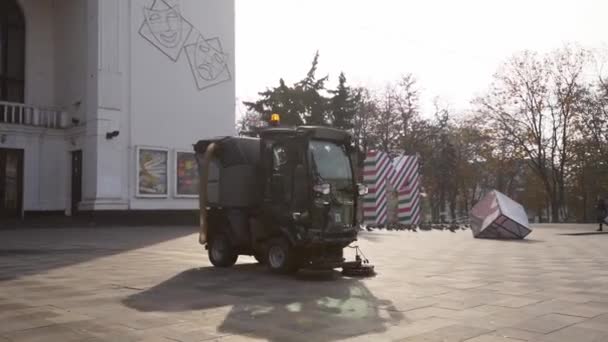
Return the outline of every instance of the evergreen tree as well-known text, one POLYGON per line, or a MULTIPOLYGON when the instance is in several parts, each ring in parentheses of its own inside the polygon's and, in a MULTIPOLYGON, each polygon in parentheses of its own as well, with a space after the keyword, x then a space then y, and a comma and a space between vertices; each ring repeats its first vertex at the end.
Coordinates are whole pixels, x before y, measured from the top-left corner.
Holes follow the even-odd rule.
POLYGON ((329 93, 333 95, 329 101, 329 111, 331 115, 331 122, 332 126, 340 129, 349 130, 349 131, 353 129, 355 124, 354 122, 361 99, 361 95, 360 92, 354 90, 350 87, 346 85, 346 78, 343 72, 339 75, 339 82, 337 88, 334 90, 330 90, 329 93))
POLYGON ((310 125, 326 125, 328 122, 328 99, 320 93, 325 90, 325 83, 329 77, 327 76, 317 80, 316 73, 318 65, 319 56, 319 52, 317 51, 314 57, 311 67, 308 72, 306 77, 295 85, 294 89, 299 106, 302 111, 300 113, 305 124, 310 125))
POLYGON ((303 109, 301 106, 301 102, 298 98, 298 92, 293 88, 286 85, 283 79, 280 79, 279 86, 259 93, 261 97, 260 99, 254 102, 244 102, 244 104, 248 110, 259 113, 263 122, 268 122, 273 113, 279 113, 283 124, 296 126, 304 124, 303 118, 301 115, 303 109))
POLYGON ((318 63, 319 53, 317 52, 313 60, 312 65, 305 78, 292 86, 288 86, 281 78, 278 86, 259 93, 261 98, 254 102, 243 102, 248 111, 258 112, 263 120, 267 122, 273 113, 277 113, 281 115, 281 123, 289 126, 310 125, 325 125, 328 121, 327 108, 328 110, 328 99, 321 94, 325 89, 325 83, 328 77, 327 76, 320 79, 316 79, 316 72, 318 63))

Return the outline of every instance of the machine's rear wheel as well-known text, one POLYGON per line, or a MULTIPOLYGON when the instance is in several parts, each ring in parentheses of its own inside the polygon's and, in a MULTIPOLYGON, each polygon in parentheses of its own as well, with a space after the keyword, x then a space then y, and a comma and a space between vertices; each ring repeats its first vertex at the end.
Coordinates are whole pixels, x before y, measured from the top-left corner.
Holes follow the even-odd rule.
POLYGON ((273 272, 282 274, 295 273, 299 268, 299 260, 296 252, 285 238, 279 238, 277 239, 273 239, 268 245, 266 257, 267 267, 273 272))
POLYGON ((229 267, 233 266, 236 262, 239 255, 235 252, 229 239, 226 235, 222 234, 217 234, 211 239, 209 243, 210 245, 208 251, 209 258, 212 264, 216 267, 229 267))

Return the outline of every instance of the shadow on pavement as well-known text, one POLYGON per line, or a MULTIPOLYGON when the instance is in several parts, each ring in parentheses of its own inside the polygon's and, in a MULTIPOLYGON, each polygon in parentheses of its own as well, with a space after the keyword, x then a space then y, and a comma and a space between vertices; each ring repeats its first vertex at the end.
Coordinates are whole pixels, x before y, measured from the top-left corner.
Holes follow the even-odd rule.
POLYGON ((298 334, 305 334, 310 341, 332 341, 360 335, 371 331, 380 332, 386 330, 387 324, 396 324, 404 319, 403 315, 394 309, 390 301, 377 299, 360 280, 342 277, 338 272, 320 273, 300 273, 294 277, 276 276, 265 271, 263 266, 252 264, 235 266, 231 269, 199 268, 185 271, 149 289, 124 299, 123 304, 138 311, 149 312, 172 312, 201 311, 202 316, 211 315, 218 311, 213 309, 225 308, 230 311, 225 315, 219 310, 221 316, 216 316, 218 320, 224 319, 217 327, 218 332, 264 339, 272 341, 297 339, 298 334))
POLYGON ((178 226, 174 227, 134 227, 112 228, 75 228, 0 230, 0 281, 12 280, 24 276, 42 273, 53 269, 77 264, 108 256, 146 247, 192 234, 196 231, 196 227, 178 226))
POLYGON ((572 233, 564 233, 558 235, 567 236, 579 236, 598 235, 608 235, 608 231, 592 231, 594 232, 590 232, 572 233))
POLYGON ((481 240, 486 240, 500 242, 511 243, 530 244, 541 243, 545 242, 544 240, 530 239, 508 239, 488 238, 475 238, 481 240))

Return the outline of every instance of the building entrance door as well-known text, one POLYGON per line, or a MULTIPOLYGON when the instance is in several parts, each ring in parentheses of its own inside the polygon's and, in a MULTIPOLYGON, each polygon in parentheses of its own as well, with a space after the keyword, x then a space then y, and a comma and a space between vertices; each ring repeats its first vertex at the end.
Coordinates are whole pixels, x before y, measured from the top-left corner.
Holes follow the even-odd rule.
POLYGON ((23 186, 23 150, 19 149, 10 149, 0 148, 0 219, 5 218, 13 218, 22 216, 23 186))
POLYGON ((73 216, 78 213, 78 206, 82 199, 82 150, 72 151, 71 172, 71 215, 73 216))

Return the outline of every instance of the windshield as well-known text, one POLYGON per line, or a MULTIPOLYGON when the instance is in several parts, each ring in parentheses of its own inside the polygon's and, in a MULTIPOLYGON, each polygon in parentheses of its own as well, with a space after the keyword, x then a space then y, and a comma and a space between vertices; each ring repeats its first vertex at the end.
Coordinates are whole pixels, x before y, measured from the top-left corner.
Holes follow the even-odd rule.
POLYGON ((344 147, 332 142, 324 141, 316 141, 312 140, 309 145, 310 158, 313 169, 316 175, 325 181, 342 181, 346 180, 350 181, 352 178, 352 172, 349 158, 344 148, 344 147))

